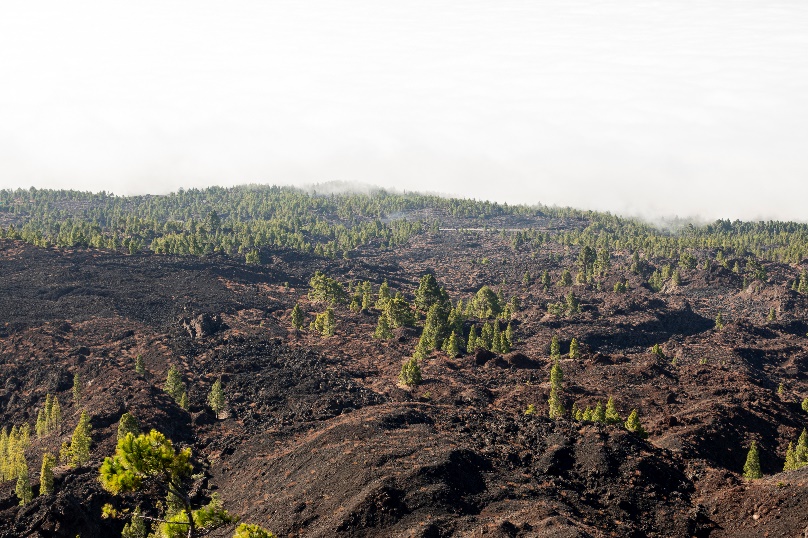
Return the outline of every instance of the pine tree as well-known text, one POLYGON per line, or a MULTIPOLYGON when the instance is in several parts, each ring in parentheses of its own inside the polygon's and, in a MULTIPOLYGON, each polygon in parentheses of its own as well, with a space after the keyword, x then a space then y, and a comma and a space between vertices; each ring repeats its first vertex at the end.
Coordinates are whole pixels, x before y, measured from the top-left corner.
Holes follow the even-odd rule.
POLYGON ((569 357, 572 359, 578 358, 579 356, 579 346, 578 342, 576 338, 572 338, 570 345, 569 357))
MULTIPOLYGON (((469 334, 467 342, 467 353, 474 353, 478 346, 478 340, 476 332, 476 329, 472 324, 469 334)), ((808 401, 808 398, 805 400, 808 401)))
POLYGON ((83 383, 79 372, 75 372, 74 375, 72 391, 74 404, 77 408, 79 406, 83 392, 83 383))
POLYGON ((47 421, 45 411, 42 407, 38 412, 35 427, 35 431, 38 438, 44 437, 48 432, 47 425, 47 421))
POLYGON ((121 538, 147 538, 148 532, 139 507, 136 507, 131 516, 129 523, 125 524, 121 534, 121 538))
POLYGON ((638 417, 638 413, 637 409, 633 409, 624 424, 625 428, 630 431, 636 434, 642 438, 647 438, 647 433, 641 424, 638 417))
POLYGON ((452 332, 449 337, 449 338, 444 341, 443 350, 451 357, 458 357, 460 354, 460 345, 459 338, 455 332, 452 332))
POLYGON ((304 324, 304 315, 298 303, 295 303, 290 316, 290 321, 293 328, 298 331, 302 329, 304 324))
POLYGON ((808 398, 806 398, 802 400, 801 407, 803 411, 808 412, 808 398))
POLYGON ((551 368, 550 375, 550 382, 552 387, 560 388, 563 382, 563 372, 561 368, 559 363, 558 358, 556 358, 551 368))
POLYGON ((183 392, 180 398, 179 405, 182 409, 188 411, 189 409, 189 404, 187 391, 183 391, 183 392))
POLYGON ((507 344, 509 349, 513 347, 514 339, 514 334, 513 330, 512 323, 509 322, 507 326, 504 334, 507 341, 507 344))
POLYGON ((565 411, 559 395, 559 389, 553 386, 550 391, 548 402, 549 411, 548 414, 551 419, 554 419, 563 417, 565 411))
POLYGON ((224 408, 225 402, 221 375, 213 384, 210 392, 208 396, 208 403, 217 418, 224 408))
POLYGON ((491 350, 494 353, 503 353, 501 346, 501 335, 498 321, 494 321, 492 325, 491 350))
POLYGON ((542 273, 540 281, 542 288, 546 291, 548 290, 551 285, 551 279, 548 271, 546 270, 542 273))
POLYGON ((767 321, 775 321, 776 319, 776 313, 774 307, 771 307, 767 317, 767 321))
POLYGON ((141 375, 145 375, 146 372, 144 359, 143 358, 141 354, 138 354, 135 359, 135 372, 141 375))
POLYGON ((568 287, 572 285, 572 277, 570 271, 565 268, 562 272, 558 285, 561 287, 568 287))
POLYGON ((71 438, 70 447, 70 465, 74 467, 82 465, 88 461, 90 456, 91 436, 92 431, 89 417, 86 411, 82 411, 77 425, 71 438))
POLYGON ((57 434, 61 433, 62 414, 59 400, 58 396, 54 396, 52 400, 52 404, 49 416, 48 417, 48 430, 52 432, 57 432, 57 434))
POLYGON ((796 460, 800 466, 808 463, 808 433, 805 428, 804 428, 797 442, 795 450, 795 454, 796 460))
POLYGON ((755 441, 752 441, 743 469, 743 474, 746 479, 758 479, 762 477, 762 472, 761 472, 758 448, 755 441))
POLYGON ((171 365, 168 370, 164 387, 165 392, 170 396, 178 403, 182 397, 183 393, 185 393, 185 385, 182 380, 182 376, 174 365, 171 365))
POLYGON ((59 461, 61 465, 69 465, 72 458, 70 448, 70 443, 66 440, 62 442, 59 453, 59 461))
POLYGON ((718 331, 719 330, 723 329, 724 325, 723 320, 722 313, 719 311, 715 319, 715 327, 718 331))
POLYGON ((138 422, 134 416, 128 412, 124 412, 119 420, 117 431, 117 440, 119 441, 129 433, 138 436, 141 432, 138 422))
POLYGON ((605 422, 608 424, 618 424, 622 422, 622 419, 619 414, 616 408, 612 397, 609 397, 606 405, 605 412, 605 422))
POLYGON ((389 339, 393 337, 393 333, 390 327, 390 324, 386 314, 383 311, 379 318, 378 323, 373 335, 375 338, 384 340, 389 339))
POLYGON ((560 346, 558 338, 555 334, 551 339, 550 350, 550 357, 554 359, 560 358, 560 346))
POLYGON ((424 359, 430 355, 434 348, 431 342, 429 335, 422 333, 421 337, 420 337, 413 354, 414 359, 424 359))
POLYGON ((421 370, 418 361, 415 357, 413 357, 403 363, 399 376, 399 381, 402 385, 409 386, 415 386, 421 383, 422 379, 421 370))
POLYGON ((799 466, 797 462, 795 451, 793 446, 793 442, 789 442, 788 448, 787 449, 784 467, 784 471, 796 470, 799 466))
POLYGON ((40 496, 53 494, 54 490, 54 478, 53 471, 56 461, 55 457, 47 451, 43 456, 40 477, 40 485, 39 494, 40 496))
POLYGON ((505 332, 501 332, 499 340, 500 340, 499 344, 500 352, 504 354, 509 353, 511 350, 510 342, 508 340, 505 332))
POLYGON ((593 412, 592 420, 596 422, 605 423, 606 421, 605 409, 601 402, 597 402, 597 404, 593 412))
POLYGON ((380 310, 385 310, 386 304, 391 298, 389 286, 386 280, 380 285, 378 293, 378 298, 375 307, 380 310))
POLYGON ((20 456, 16 464, 17 470, 17 480, 15 489, 15 493, 18 499, 20 505, 24 505, 30 502, 33 498, 33 493, 30 483, 28 466, 24 457, 20 456))

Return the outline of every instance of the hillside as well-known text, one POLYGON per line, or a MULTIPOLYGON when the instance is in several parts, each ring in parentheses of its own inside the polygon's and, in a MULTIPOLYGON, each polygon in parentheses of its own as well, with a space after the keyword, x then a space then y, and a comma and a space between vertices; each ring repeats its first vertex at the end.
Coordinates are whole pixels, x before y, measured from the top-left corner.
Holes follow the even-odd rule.
MULTIPOLYGON (((66 191, 0 191, 0 426, 34 426, 48 395, 59 397, 64 422, 59 430, 32 437, 25 451, 35 498, 20 507, 13 480, 0 482, 0 536, 119 536, 125 520, 100 517, 103 504, 154 511, 160 495, 152 490, 114 497, 97 479, 101 461, 114 453, 119 418, 129 411, 145 430, 158 429, 180 447, 191 447, 196 475, 189 489, 195 502, 205 503, 217 492, 228 510, 281 536, 638 536, 798 536, 808 524, 808 467, 783 472, 787 450, 806 426, 808 339, 808 228, 803 224, 726 222, 663 229, 608 214, 385 193, 319 196, 289 189, 240 188, 182 192, 166 197, 127 198, 66 191), (56 466, 54 495, 37 496, 42 453, 58 454, 83 410, 91 417, 92 445, 88 463, 56 466), (610 397, 622 420, 612 425, 571 413, 605 404, 610 397), (187 410, 163 390, 169 367, 177 368, 187 389, 187 410), (554 351, 564 376, 558 393, 564 416, 549 418, 554 351), (417 353, 423 381, 411 387, 398 382, 402 363, 417 353), (221 377, 227 406, 217 418, 206 403, 212 384, 221 377), (759 447, 762 479, 741 476, 752 440, 759 447), (331 306, 335 333, 325 337, 308 325, 331 306), (647 438, 622 424, 635 408, 647 438), (314 300, 322 279, 345 291, 314 300), (290 314, 297 303, 305 315, 302 330, 293 329, 290 314), (388 338, 374 338, 381 317, 393 324, 388 338), (415 323, 397 323, 393 296, 415 323), (80 397, 72 396, 76 373, 84 385, 80 397), (439 350, 454 332, 457 350, 439 350), (472 350, 466 346, 472 329, 480 341, 472 350), (390 298, 378 296, 386 281, 390 298), (134 369, 140 355, 146 372, 134 369)), ((232 523, 210 535, 232 536, 232 523)))

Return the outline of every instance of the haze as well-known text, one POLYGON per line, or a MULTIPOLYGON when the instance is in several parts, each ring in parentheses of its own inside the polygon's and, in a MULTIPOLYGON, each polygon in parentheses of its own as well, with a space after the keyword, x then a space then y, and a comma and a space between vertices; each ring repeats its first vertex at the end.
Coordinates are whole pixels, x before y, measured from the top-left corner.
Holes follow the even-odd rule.
POLYGON ((607 2, 590 0, 496 1, 373 1, 107 2, 3 2, 0 14, 0 188, 37 186, 112 191, 119 194, 162 193, 182 187, 249 183, 304 184, 337 180, 519 203, 559 204, 655 217, 663 215, 804 220, 808 180, 808 3, 796 1, 749 0, 607 2))

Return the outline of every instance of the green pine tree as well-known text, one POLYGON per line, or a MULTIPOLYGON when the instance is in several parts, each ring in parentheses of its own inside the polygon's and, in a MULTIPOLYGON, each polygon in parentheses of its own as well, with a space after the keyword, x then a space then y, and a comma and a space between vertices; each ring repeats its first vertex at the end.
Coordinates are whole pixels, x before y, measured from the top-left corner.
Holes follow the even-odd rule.
POLYGON ((180 398, 179 405, 182 409, 188 411, 189 409, 189 404, 187 391, 183 391, 183 392, 180 398))
POLYGON ((70 447, 70 466, 75 467, 82 465, 88 461, 90 456, 91 436, 92 431, 89 417, 86 411, 82 411, 80 418, 71 438, 70 447))
POLYGON ((304 325, 304 315, 298 303, 295 303, 290 315, 290 321, 293 328, 298 331, 302 329, 304 325))
POLYGON ((722 313, 719 311, 715 319, 715 327, 718 331, 719 330, 723 329, 724 325, 723 320, 722 313))
POLYGON ((136 507, 131 516, 129 523, 125 524, 121 534, 121 538, 147 538, 148 532, 146 525, 139 507, 136 507))
POLYGON ((213 384, 210 392, 208 396, 208 403, 217 418, 225 407, 225 399, 222 384, 221 375, 213 384))
POLYGON ((755 441, 753 441, 748 452, 746 460, 743 469, 743 474, 746 479, 758 479, 762 477, 762 474, 760 466, 759 452, 755 441))
POLYGON ((18 499, 20 505, 24 505, 30 502, 33 498, 33 493, 30 483, 28 466, 24 457, 20 456, 17 462, 17 480, 15 488, 15 493, 18 499))
POLYGON ((54 490, 54 476, 53 471, 56 461, 55 457, 47 451, 43 455, 40 476, 40 485, 39 494, 40 496, 53 494, 54 490))
POLYGON ((597 404, 594 410, 592 418, 595 422, 605 423, 606 421, 605 409, 601 402, 597 402, 597 404))
MULTIPOLYGON (((476 329, 472 324, 469 334, 467 342, 467 353, 474 353, 478 346, 478 340, 476 332, 476 329)), ((805 400, 808 401, 808 398, 805 400)))
POLYGON ((560 366, 558 358, 556 358, 551 368, 550 375, 550 379, 551 387, 561 388, 563 381, 563 372, 560 366))
POLYGON ((460 347, 457 334, 453 331, 447 340, 444 341, 443 350, 451 357, 458 357, 460 354, 460 347))
POLYGON ((174 365, 170 365, 168 370, 164 387, 164 391, 175 400, 175 402, 179 403, 186 389, 180 373, 174 365))
POLYGON ((389 321, 386 314, 382 312, 379 317, 378 323, 373 335, 375 338, 384 340, 389 339, 393 337, 393 333, 391 329, 389 321))
POLYGON ((62 415, 61 408, 58 396, 54 396, 52 400, 52 404, 50 413, 48 417, 48 430, 52 432, 57 432, 57 434, 61 433, 62 415))
POLYGON ((549 411, 548 409, 548 414, 551 419, 554 419, 563 417, 565 412, 561 398, 559 394, 559 389, 552 385, 550 392, 548 403, 549 411))
POLYGON ((802 400, 801 406, 802 410, 808 413, 808 398, 806 398, 802 400))
POLYGON ((784 467, 784 471, 796 470, 799 466, 797 462, 795 451, 793 446, 793 442, 789 442, 788 448, 787 449, 784 467))
POLYGON ((572 338, 570 345, 569 357, 572 359, 578 358, 579 356, 579 346, 578 342, 576 338, 572 338))
POLYGON ((416 386, 422 382, 422 376, 420 367, 418 361, 414 356, 403 363, 399 376, 399 381, 402 385, 409 386, 416 386))
POLYGON ((630 431, 636 434, 642 438, 647 438, 647 433, 641 424, 639 420, 638 413, 637 409, 633 409, 624 424, 625 428, 630 431))
POLYGON ((135 359, 135 372, 141 375, 145 375, 146 372, 144 359, 143 358, 141 354, 138 354, 135 359))
POLYGON ((550 350, 550 356, 552 359, 556 359, 560 358, 560 346, 558 338, 555 334, 551 339, 550 350))
POLYGON ((605 420, 607 424, 618 424, 622 422, 622 419, 619 414, 617 410, 612 397, 609 397, 606 405, 605 412, 605 420))
POLYGON ((138 436, 141 432, 138 422, 134 416, 128 412, 124 412, 119 420, 117 431, 117 440, 119 441, 129 433, 138 436))

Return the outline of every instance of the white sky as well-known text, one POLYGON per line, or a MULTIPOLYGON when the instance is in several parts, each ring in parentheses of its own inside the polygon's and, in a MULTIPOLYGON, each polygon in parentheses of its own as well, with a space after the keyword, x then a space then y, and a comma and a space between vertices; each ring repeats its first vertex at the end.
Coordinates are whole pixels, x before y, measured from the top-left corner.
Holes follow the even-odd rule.
POLYGON ((777 0, 575 0, 247 1, 10 1, 0 2, 0 187, 63 187, 131 193, 163 193, 181 187, 254 183, 300 184, 340 180, 514 202, 556 204, 642 214, 808 220, 808 2, 777 0))

